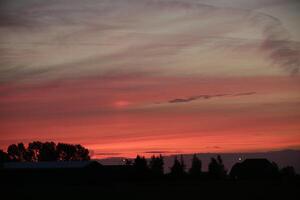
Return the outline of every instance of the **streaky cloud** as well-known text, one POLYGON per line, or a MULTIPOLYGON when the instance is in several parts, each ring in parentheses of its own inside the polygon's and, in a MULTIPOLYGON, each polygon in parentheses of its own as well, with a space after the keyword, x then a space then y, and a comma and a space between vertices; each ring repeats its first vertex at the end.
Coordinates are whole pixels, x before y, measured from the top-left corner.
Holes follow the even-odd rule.
POLYGON ((222 94, 206 95, 202 95, 194 96, 186 98, 179 98, 173 99, 168 101, 168 103, 185 103, 193 101, 203 99, 201 100, 205 100, 218 97, 239 96, 253 95, 257 93, 255 92, 244 92, 246 93, 229 94, 222 94))
POLYGON ((271 59, 273 63, 283 68, 292 75, 298 75, 300 68, 300 51, 297 42, 291 40, 291 35, 284 25, 280 19, 268 14, 262 13, 256 13, 250 20, 257 26, 261 26, 263 35, 264 36, 264 40, 261 45, 261 50, 268 52, 271 59))
POLYGON ((173 154, 182 153, 179 151, 169 151, 159 150, 156 150, 152 151, 146 151, 142 153, 149 154, 173 154))

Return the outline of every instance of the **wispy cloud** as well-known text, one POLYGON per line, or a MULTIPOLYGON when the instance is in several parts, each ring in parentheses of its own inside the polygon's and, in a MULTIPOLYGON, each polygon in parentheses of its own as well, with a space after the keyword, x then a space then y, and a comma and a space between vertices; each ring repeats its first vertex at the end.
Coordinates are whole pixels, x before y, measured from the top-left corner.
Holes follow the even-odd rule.
POLYGON ((169 151, 159 150, 156 150, 152 151, 146 151, 142 153, 149 154, 171 154, 182 153, 179 151, 169 151))
POLYGON ((257 93, 255 92, 246 92, 242 93, 233 94, 230 96, 242 96, 253 95, 257 93))
MULTIPOLYGON (((276 64, 282 67, 292 74, 297 74, 299 67, 299 46, 294 44, 290 36, 289 30, 282 20, 270 15, 247 9, 250 6, 230 8, 216 2, 206 1, 160 0, 156 1, 146 0, 131 0, 101 1, 91 0, 84 2, 76 0, 72 1, 65 0, 57 2, 47 1, 30 1, 23 2, 15 2, 7 1, 0 6, 0 26, 2 30, 0 34, 0 82, 26 80, 31 78, 41 80, 62 77, 61 78, 95 74, 113 73, 119 71, 156 71, 162 74, 171 74, 182 75, 183 73, 223 75, 228 72, 244 76, 248 75, 244 67, 250 62, 252 68, 248 72, 259 74, 274 74, 273 69, 249 59, 250 53, 254 57, 266 56, 256 50, 258 49, 270 54, 270 59, 276 64), (244 51, 237 51, 240 61, 237 66, 232 67, 231 54, 236 57, 234 49, 244 47, 244 51), (187 55, 192 62, 186 62, 187 55), (256 52, 248 50, 254 47, 256 52), (252 30, 254 29, 255 34, 249 34, 252 30), (181 66, 185 66, 183 71, 181 66)), ((255 5, 266 5, 255 0, 255 5)), ((231 4, 237 4, 232 1, 227 1, 231 4)))
POLYGON ((300 65, 300 51, 298 42, 292 41, 291 36, 288 30, 284 25, 280 19, 270 15, 263 13, 256 13, 251 19, 255 26, 261 26, 262 32, 264 36, 264 40, 263 40, 261 45, 261 49, 268 52, 270 57, 273 62, 286 70, 292 75, 296 75, 299 73, 300 65))
POLYGON ((96 152, 98 153, 94 153, 94 155, 99 156, 112 156, 121 155, 121 153, 111 152, 96 152))
POLYGON ((243 93, 229 94, 220 94, 206 95, 202 95, 194 96, 186 98, 179 98, 173 99, 168 101, 168 103, 185 103, 198 100, 205 100, 213 98, 221 97, 225 97, 232 96, 230 97, 237 96, 242 96, 253 95, 257 93, 255 92, 247 92, 243 93))

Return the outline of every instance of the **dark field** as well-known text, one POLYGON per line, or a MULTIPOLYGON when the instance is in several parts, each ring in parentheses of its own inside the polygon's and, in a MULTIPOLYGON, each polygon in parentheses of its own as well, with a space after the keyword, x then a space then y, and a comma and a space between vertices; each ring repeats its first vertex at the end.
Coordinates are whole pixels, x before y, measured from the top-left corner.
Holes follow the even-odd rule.
POLYGON ((188 179, 176 180, 163 179, 157 180, 119 180, 94 178, 74 177, 68 180, 61 179, 61 176, 54 176, 53 174, 48 178, 28 177, 22 180, 16 177, 8 183, 3 182, 4 179, 1 180, 1 199, 142 199, 230 199, 281 199, 285 200, 290 199, 299 199, 300 195, 300 188, 299 180, 290 181, 276 180, 252 180, 244 181, 222 180, 192 180, 188 179))

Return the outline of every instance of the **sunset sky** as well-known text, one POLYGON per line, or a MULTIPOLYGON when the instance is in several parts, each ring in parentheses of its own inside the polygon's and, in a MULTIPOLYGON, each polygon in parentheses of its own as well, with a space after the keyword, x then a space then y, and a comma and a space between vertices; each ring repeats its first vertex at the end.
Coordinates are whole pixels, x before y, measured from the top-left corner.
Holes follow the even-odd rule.
POLYGON ((0 149, 6 149, 9 144, 20 142, 26 143, 34 140, 79 143, 91 149, 94 158, 118 156, 152 155, 153 153, 232 152, 246 152, 286 149, 300 149, 300 0, 294 0, 85 0, 0 0, 0 149))

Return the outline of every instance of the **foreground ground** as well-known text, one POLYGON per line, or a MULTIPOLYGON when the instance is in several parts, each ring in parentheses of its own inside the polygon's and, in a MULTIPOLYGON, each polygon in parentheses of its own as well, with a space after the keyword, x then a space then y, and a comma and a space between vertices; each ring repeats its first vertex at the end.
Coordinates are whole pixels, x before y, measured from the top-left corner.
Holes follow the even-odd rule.
POLYGON ((75 199, 158 199, 241 199, 281 199, 285 200, 290 199, 300 199, 300 190, 299 183, 290 183, 263 181, 245 181, 241 182, 225 181, 211 181, 207 182, 191 181, 175 181, 170 182, 166 181, 128 182, 110 182, 98 184, 63 184, 57 183, 45 184, 41 183, 31 184, 17 184, 1 185, 1 199, 75 199))

